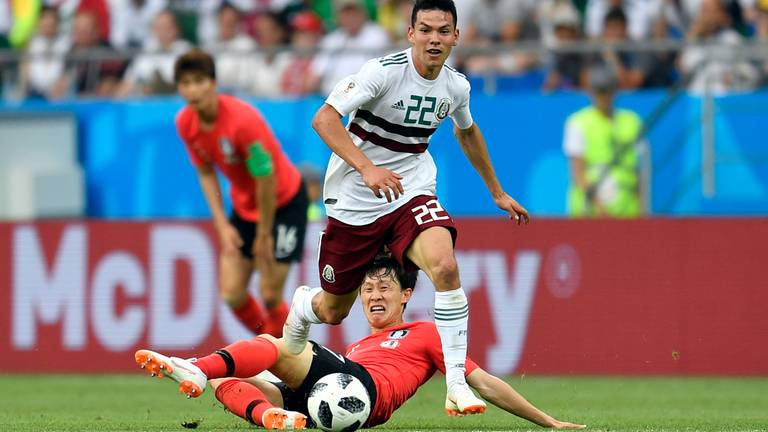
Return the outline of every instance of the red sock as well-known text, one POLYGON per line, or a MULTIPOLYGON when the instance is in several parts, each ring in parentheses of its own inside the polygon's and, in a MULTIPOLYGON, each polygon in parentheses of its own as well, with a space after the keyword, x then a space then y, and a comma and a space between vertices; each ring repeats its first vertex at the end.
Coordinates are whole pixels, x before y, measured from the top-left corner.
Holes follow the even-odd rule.
POLYGON ((257 301, 249 294, 244 304, 237 308, 233 308, 232 311, 234 314, 243 325, 252 332, 257 335, 262 333, 262 327, 264 324, 264 314, 261 307, 257 301))
POLYGON ((283 326, 290 310, 289 305, 283 301, 275 307, 271 309, 267 309, 267 318, 263 327, 262 331, 278 338, 282 337, 283 326))
POLYGON ((229 377, 248 378, 270 368, 277 362, 279 353, 276 345, 266 338, 256 337, 256 338, 236 342, 207 356, 198 359, 196 364, 209 379, 229 377))
POLYGON ((216 389, 215 396, 229 411, 255 425, 263 426, 262 419, 263 413, 268 409, 274 407, 267 399, 263 392, 256 387, 248 383, 236 379, 232 379, 224 382, 216 389))

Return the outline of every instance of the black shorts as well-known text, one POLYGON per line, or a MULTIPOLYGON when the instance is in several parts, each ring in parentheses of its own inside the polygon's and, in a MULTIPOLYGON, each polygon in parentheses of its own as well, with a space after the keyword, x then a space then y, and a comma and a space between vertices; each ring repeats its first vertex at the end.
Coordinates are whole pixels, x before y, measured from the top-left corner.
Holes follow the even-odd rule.
MULTIPOLYGON (((274 252, 275 257, 278 262, 298 262, 302 258, 307 225, 309 199, 303 179, 300 187, 295 197, 284 206, 276 210, 273 231, 274 243, 275 247, 274 252)), ((253 244, 258 223, 243 219, 234 210, 230 217, 230 221, 239 233, 243 243, 240 249, 242 256, 248 259, 253 259, 253 244)))
POLYGON ((285 410, 300 412, 308 416, 307 400, 310 392, 315 383, 328 374, 337 373, 346 373, 359 379, 369 393, 371 412, 373 412, 377 396, 377 392, 373 379, 363 366, 336 353, 314 341, 310 341, 314 355, 308 373, 301 386, 296 390, 289 389, 283 382, 274 383, 281 391, 285 410))

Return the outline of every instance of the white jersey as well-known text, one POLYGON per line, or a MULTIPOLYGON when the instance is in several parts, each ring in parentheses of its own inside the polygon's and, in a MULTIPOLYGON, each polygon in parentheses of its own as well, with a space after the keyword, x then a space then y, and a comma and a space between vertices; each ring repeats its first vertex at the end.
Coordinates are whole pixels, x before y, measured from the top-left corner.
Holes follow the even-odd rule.
POLYGON ((368 61, 359 72, 340 81, 325 101, 343 116, 349 114, 348 133, 352 140, 376 166, 387 168, 401 175, 405 194, 389 204, 385 197, 378 198, 364 183, 360 174, 336 154, 331 155, 325 178, 324 198, 328 215, 347 224, 359 226, 371 223, 382 216, 391 213, 414 197, 421 195, 436 195, 436 166, 427 149, 431 136, 445 117, 450 117, 459 129, 469 128, 473 123, 469 108, 470 85, 464 76, 446 65, 435 80, 428 80, 418 74, 413 63, 411 48, 398 53, 368 61))

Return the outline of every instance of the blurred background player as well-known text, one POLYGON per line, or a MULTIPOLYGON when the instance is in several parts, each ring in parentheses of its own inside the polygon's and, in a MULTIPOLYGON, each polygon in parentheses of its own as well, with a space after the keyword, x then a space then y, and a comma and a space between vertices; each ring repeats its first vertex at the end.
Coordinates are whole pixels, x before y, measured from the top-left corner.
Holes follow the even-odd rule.
MULTIPOLYGON (((307 342, 304 350, 297 355, 291 353, 283 341, 266 335, 237 342, 193 362, 144 350, 136 351, 135 360, 148 373, 161 377, 165 374, 180 383, 180 389, 190 397, 199 397, 209 380, 216 391, 216 398, 232 413, 255 424, 271 429, 302 429, 307 421, 309 392, 318 380, 330 373, 346 373, 357 377, 368 390, 372 408, 366 426, 371 427, 384 423, 438 370, 445 373, 440 338, 434 323, 421 321, 405 323, 403 315, 416 283, 417 271, 407 272, 391 257, 374 261, 366 272, 360 291, 360 300, 372 334, 350 344, 345 358, 314 342, 307 342), (273 383, 254 376, 267 369, 282 381, 273 383), (408 369, 408 375, 399 373, 408 369), (395 375, 403 378, 394 381, 395 375)), ((541 426, 559 429, 582 429, 587 426, 558 420, 536 408, 504 381, 488 373, 467 357, 466 381, 486 399, 503 410, 541 426)))
POLYGON ((484 182, 495 203, 519 224, 528 222, 528 212, 504 191, 491 164, 485 141, 469 110, 470 86, 465 76, 444 65, 458 39, 455 4, 450 0, 421 0, 414 5, 408 36, 412 48, 367 62, 359 72, 339 81, 313 119, 313 128, 333 152, 327 169, 324 192, 328 223, 321 237, 319 256, 321 288, 300 287, 295 293, 284 332, 289 349, 296 354, 304 348, 311 323, 338 324, 349 314, 367 267, 385 245, 408 270, 423 269, 435 286, 435 320, 442 342, 445 359, 447 392, 446 404, 463 413, 482 413, 486 405, 471 392, 464 378, 469 307, 460 279, 454 252, 456 230, 452 219, 435 197, 437 169, 427 149, 430 138, 442 121, 450 116, 459 145, 484 182), (341 122, 341 116, 351 115, 347 130, 341 122))
POLYGON ((645 213, 640 191, 638 144, 643 122, 637 113, 627 109, 614 108, 614 99, 618 84, 618 79, 613 69, 606 65, 594 65, 587 72, 587 78, 592 104, 570 115, 566 121, 563 145, 564 152, 569 159, 571 184, 568 196, 568 210, 571 217, 637 217, 645 213))
POLYGON ((220 294, 240 321, 252 332, 280 336, 288 308, 283 301, 283 287, 291 263, 301 259, 306 228, 308 200, 306 188, 299 172, 282 151, 278 141, 258 111, 239 99, 217 93, 214 60, 206 52, 196 49, 181 56, 175 63, 174 78, 179 92, 188 104, 176 117, 177 130, 187 148, 192 164, 196 167, 201 187, 213 218, 213 222, 220 241, 221 252, 219 264, 220 294), (230 192, 233 208, 231 216, 227 218, 222 201, 220 188, 214 166, 231 182, 230 192), (248 292, 248 284, 253 270, 258 270, 260 291, 266 312, 248 292))

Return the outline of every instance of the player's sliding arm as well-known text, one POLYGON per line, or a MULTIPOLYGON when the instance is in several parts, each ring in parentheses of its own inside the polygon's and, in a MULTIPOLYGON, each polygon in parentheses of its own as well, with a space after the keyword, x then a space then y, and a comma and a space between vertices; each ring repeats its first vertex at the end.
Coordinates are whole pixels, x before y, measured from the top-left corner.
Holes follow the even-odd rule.
POLYGON ((223 252, 232 251, 236 251, 242 244, 242 240, 237 231, 230 223, 225 213, 221 196, 221 191, 219 183, 214 170, 212 166, 204 164, 199 166, 197 170, 199 182, 213 219, 214 226, 219 236, 223 252))
POLYGON ((256 182, 256 199, 259 212, 259 220, 256 235, 253 246, 253 251, 257 261, 259 270, 264 275, 268 273, 274 260, 274 247, 273 228, 277 202, 277 188, 272 157, 258 141, 249 146, 249 156, 246 162, 249 171, 256 182))
POLYGON ((587 425, 582 425, 560 421, 538 409, 517 392, 508 384, 499 378, 486 372, 482 368, 477 368, 467 376, 467 382, 485 399, 500 408, 512 414, 544 427, 559 429, 584 429, 587 425))
POLYGON ((312 126, 330 149, 361 174, 363 180, 378 198, 382 198, 382 192, 389 202, 399 197, 404 191, 400 182, 401 176, 387 169, 378 167, 353 143, 342 123, 340 114, 331 105, 325 104, 318 110, 312 122, 312 126))
POLYGON ((505 192, 501 186, 491 163, 485 140, 478 126, 474 123, 469 128, 463 129, 454 126, 454 132, 461 147, 464 153, 475 169, 481 176, 498 207, 508 212, 511 218, 517 221, 518 224, 529 222, 529 216, 527 210, 505 192))

